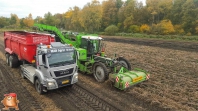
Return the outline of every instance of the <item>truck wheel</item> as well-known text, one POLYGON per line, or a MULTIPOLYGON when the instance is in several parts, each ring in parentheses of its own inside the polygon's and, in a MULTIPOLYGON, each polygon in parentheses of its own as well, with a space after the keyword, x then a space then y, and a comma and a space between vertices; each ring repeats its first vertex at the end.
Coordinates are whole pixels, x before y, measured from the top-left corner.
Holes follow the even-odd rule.
POLYGON ((12 69, 14 67, 13 64, 13 56, 11 54, 9 57, 9 65, 12 69))
POLYGON ((94 72, 93 70, 94 74, 94 78, 99 82, 103 82, 108 79, 109 73, 108 75, 108 71, 106 67, 103 63, 99 62, 98 62, 94 64, 94 72))
POLYGON ((121 65, 129 70, 131 70, 131 63, 130 65, 129 61, 122 57, 121 57, 117 58, 117 59, 121 65))
POLYGON ((37 91, 39 94, 43 94, 44 93, 42 84, 40 83, 39 79, 36 79, 35 82, 35 87, 37 91))
POLYGON ((25 79, 27 78, 24 76, 24 70, 23 72, 22 68, 20 68, 20 73, 22 78, 25 79))
POLYGON ((18 58, 16 56, 12 55, 11 55, 9 57, 9 65, 11 68, 18 67, 19 63, 18 65, 18 58))
POLYGON ((9 54, 7 53, 5 54, 6 58, 6 62, 9 67, 9 54))

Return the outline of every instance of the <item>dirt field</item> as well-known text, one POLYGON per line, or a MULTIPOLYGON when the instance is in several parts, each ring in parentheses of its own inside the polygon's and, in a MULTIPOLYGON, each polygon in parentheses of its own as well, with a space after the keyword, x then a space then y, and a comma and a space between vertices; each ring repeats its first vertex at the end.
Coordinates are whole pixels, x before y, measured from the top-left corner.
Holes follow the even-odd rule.
MULTIPOLYGON (((93 76, 89 75, 79 74, 79 81, 77 85, 72 89, 63 88, 49 92, 45 95, 38 95, 35 90, 32 84, 28 80, 24 80, 20 78, 19 71, 18 69, 12 69, 7 66, 5 62, 2 34, 1 33, 0 40, 0 68, 0 86, 3 87, 0 91, 0 99, 3 99, 3 94, 8 93, 11 91, 16 92, 19 96, 21 100, 20 105, 19 103, 21 109, 27 109, 28 106, 33 110, 42 110, 46 111, 53 110, 57 111, 62 110, 83 110, 81 111, 91 110, 95 111, 98 110, 102 110, 109 111, 109 108, 103 108, 108 106, 117 110, 134 111, 171 111, 177 110, 194 111, 198 110, 198 67, 197 44, 194 42, 184 42, 186 43, 179 42, 175 42, 169 41, 168 45, 163 45, 168 43, 162 40, 156 41, 153 40, 149 42, 148 40, 140 39, 128 39, 124 40, 120 38, 118 38, 115 40, 109 37, 105 37, 111 41, 105 41, 106 45, 106 55, 113 57, 114 53, 116 53, 121 56, 123 56, 129 60, 133 68, 141 68, 151 73, 151 78, 150 80, 135 86, 126 91, 120 91, 111 86, 109 81, 99 84, 94 80, 93 76), (94 98, 81 95, 75 87, 80 87, 87 91, 94 98), (23 98, 23 94, 19 94, 24 92, 25 96, 23 98), (16 88, 12 86, 16 84, 16 88), (11 84, 7 83, 11 81, 11 84), (30 97, 26 99, 25 98, 26 97, 30 97), (12 87, 10 88, 10 84, 12 87), (156 44, 158 45, 151 45, 156 44), (103 106, 99 105, 102 104, 103 106)), ((0 104, 0 109, 4 106, 0 104)))

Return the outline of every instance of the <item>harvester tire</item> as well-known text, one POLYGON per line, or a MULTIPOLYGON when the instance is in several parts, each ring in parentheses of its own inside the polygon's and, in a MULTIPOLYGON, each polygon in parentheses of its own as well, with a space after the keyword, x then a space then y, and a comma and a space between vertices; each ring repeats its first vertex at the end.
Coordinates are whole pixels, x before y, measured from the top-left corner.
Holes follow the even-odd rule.
POLYGON ((121 65, 129 70, 131 70, 131 65, 128 60, 122 57, 121 57, 117 58, 117 59, 121 65))
POLYGON ((107 68, 103 63, 99 62, 98 62, 94 64, 93 69, 93 73, 94 77, 97 81, 101 83, 108 79, 109 75, 107 68))

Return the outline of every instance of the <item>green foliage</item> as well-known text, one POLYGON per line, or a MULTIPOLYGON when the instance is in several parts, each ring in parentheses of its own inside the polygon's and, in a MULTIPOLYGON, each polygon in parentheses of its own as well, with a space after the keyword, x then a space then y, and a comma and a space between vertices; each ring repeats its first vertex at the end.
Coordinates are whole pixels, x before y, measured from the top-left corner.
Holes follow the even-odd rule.
POLYGON ((119 31, 117 30, 119 30, 117 26, 113 25, 108 26, 105 30, 105 33, 108 35, 113 35, 119 31))
POLYGON ((9 18, 4 17, 0 17, 0 28, 2 28, 9 25, 9 18))
POLYGON ((136 33, 140 32, 140 27, 136 25, 131 25, 128 30, 127 32, 132 33, 136 33))

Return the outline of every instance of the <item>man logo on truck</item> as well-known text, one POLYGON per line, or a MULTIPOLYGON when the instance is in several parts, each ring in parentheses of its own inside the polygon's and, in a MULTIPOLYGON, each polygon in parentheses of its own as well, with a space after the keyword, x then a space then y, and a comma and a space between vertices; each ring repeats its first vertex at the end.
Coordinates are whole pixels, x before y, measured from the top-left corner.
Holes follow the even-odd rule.
POLYGON ((66 74, 70 73, 68 72, 70 71, 67 70, 63 71, 60 73, 61 75, 66 74))

